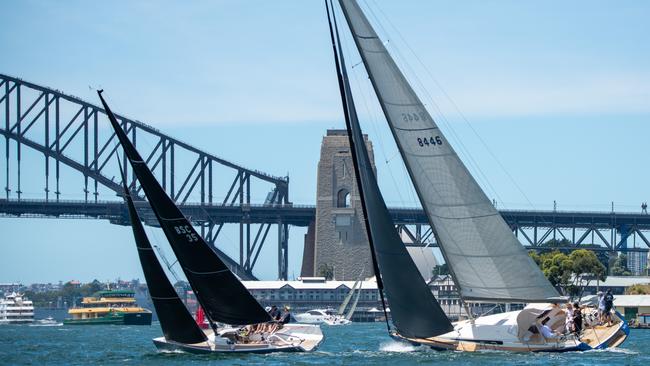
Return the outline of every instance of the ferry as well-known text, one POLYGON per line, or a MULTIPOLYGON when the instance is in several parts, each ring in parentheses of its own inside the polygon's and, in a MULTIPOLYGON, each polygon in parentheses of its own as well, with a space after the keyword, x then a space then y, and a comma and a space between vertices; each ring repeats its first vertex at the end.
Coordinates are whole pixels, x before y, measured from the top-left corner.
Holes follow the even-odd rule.
POLYGON ((91 297, 84 297, 81 306, 70 309, 67 313, 72 317, 64 320, 64 325, 110 324, 129 325, 151 325, 152 319, 152 312, 137 305, 134 292, 130 290, 107 290, 97 292, 91 297))
POLYGON ((34 322, 34 307, 32 302, 19 293, 14 292, 7 295, 0 302, 0 324, 26 324, 34 322))

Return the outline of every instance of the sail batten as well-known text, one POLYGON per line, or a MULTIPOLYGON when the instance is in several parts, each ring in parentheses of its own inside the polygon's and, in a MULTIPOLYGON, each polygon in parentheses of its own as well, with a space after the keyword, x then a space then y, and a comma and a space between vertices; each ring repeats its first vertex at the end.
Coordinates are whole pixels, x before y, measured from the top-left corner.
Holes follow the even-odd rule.
POLYGON ((271 320, 270 316, 197 232, 160 185, 151 171, 143 162, 142 158, 121 127, 99 91, 100 98, 114 130, 137 177, 155 215, 198 300, 209 320, 234 325, 242 325, 266 322, 271 320))
POLYGON ((506 223, 477 183, 426 109, 396 64, 355 0, 339 0, 356 45, 413 184, 431 225, 438 244, 463 299, 510 302, 520 301, 529 302, 547 301, 559 298, 558 293, 548 281, 515 237, 506 223))

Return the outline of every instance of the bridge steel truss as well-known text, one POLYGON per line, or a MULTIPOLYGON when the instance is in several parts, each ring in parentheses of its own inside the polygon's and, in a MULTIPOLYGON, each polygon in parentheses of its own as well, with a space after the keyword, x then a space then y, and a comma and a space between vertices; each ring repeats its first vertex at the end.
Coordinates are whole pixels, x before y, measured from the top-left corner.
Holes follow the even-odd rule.
MULTIPOLYGON (((648 252, 650 248, 650 215, 643 213, 597 212, 543 211, 501 210, 501 214, 522 244, 529 249, 544 249, 543 244, 552 239, 568 243, 556 249, 574 250, 589 245, 591 250, 617 252, 648 252)), ((406 245, 421 246, 437 246, 434 233, 430 226, 426 222, 426 217, 422 211, 415 209, 404 209, 398 214, 396 210, 392 216, 403 218, 398 221, 398 228, 408 240, 406 245)))
MULTIPOLYGON (((103 109, 78 98, 10 76, 0 74, 0 135, 4 137, 4 179, 5 203, 11 200, 30 205, 23 197, 23 169, 37 169, 23 164, 25 150, 32 150, 43 157, 44 178, 43 185, 44 198, 42 203, 54 210, 49 213, 58 216, 69 214, 61 197, 63 180, 61 170, 71 168, 83 177, 84 207, 102 206, 98 197, 106 192, 122 195, 120 182, 114 182, 116 156, 119 150, 115 133, 106 127, 108 123, 103 109)), ((194 147, 141 122, 117 115, 118 120, 137 147, 138 140, 155 141, 154 146, 143 146, 139 150, 167 193, 180 205, 186 204, 189 198, 198 199, 201 207, 219 207, 227 210, 238 209, 244 213, 239 221, 239 259, 232 259, 216 246, 217 238, 227 222, 220 219, 220 215, 197 215, 202 218, 192 220, 206 240, 226 263, 244 279, 254 279, 253 269, 272 226, 277 226, 278 254, 278 278, 287 278, 288 241, 288 225, 281 216, 269 217, 265 220, 254 223, 245 215, 246 207, 251 207, 251 183, 268 193, 264 204, 289 204, 288 177, 278 177, 240 166, 194 147), (230 186, 225 193, 217 190, 230 186), (189 164, 189 172, 183 171, 189 164)), ((141 188, 131 172, 129 188, 141 196, 141 188)), ((115 223, 127 224, 122 211, 121 219, 112 218, 115 223)), ((154 224, 153 216, 148 216, 147 223, 154 224)), ((127 162, 123 161, 125 172, 129 173, 127 162)), ((84 216, 84 208, 79 211, 84 216)))
MULTIPOLYGON (((108 177, 120 176, 108 169, 118 150, 114 132, 100 128, 100 119, 106 118, 102 108, 61 92, 0 74, 0 133, 4 138, 4 152, 5 198, 0 198, 0 217, 41 217, 106 219, 115 224, 128 225, 128 214, 124 202, 100 200, 107 191, 112 195, 121 195, 121 184, 108 177), (24 199, 21 185, 22 157, 24 149, 32 150, 44 158, 43 198, 24 199), (62 200, 62 167, 70 168, 83 176, 83 201, 62 200), (81 147, 81 153, 72 150, 75 145, 81 147), (71 112, 66 116, 62 109, 71 112)), ((314 206, 299 206, 289 203, 288 177, 277 177, 236 165, 169 136, 143 123, 118 115, 118 119, 166 190, 213 248, 228 265, 244 279, 254 279, 253 270, 273 226, 277 226, 278 278, 287 278, 288 242, 289 225, 306 227, 315 219, 314 206), (233 260, 215 245, 225 224, 239 225, 239 257, 233 260), (252 183, 270 190, 264 202, 251 202, 252 183), (146 154, 137 141, 143 139, 156 141, 146 154), (227 179, 217 173, 217 167, 230 173, 227 179), (188 160, 179 159, 178 155, 191 156, 188 160), (184 173, 182 166, 192 166, 184 173), (218 182, 226 188, 221 192, 218 182)), ((573 250, 584 244, 596 244, 595 250, 612 251, 647 251, 650 246, 650 215, 639 213, 542 211, 523 211, 501 210, 502 215, 520 241, 528 248, 541 248, 541 244, 551 239, 566 239, 570 244, 564 249, 573 250)), ((389 211, 408 246, 436 246, 435 237, 423 211, 418 208, 394 208, 389 211)), ((136 204, 145 224, 157 226, 156 219, 143 198, 136 204)), ((134 192, 142 193, 132 173, 130 187, 134 192)))

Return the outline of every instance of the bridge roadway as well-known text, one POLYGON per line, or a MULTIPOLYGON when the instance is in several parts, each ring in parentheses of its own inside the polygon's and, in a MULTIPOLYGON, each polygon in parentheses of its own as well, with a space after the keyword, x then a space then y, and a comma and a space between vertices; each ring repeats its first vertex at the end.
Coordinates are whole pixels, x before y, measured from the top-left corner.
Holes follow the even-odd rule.
MULTIPOLYGON (((650 215, 641 213, 619 212, 592 212, 501 210, 502 216, 513 229, 537 228, 604 229, 619 229, 646 231, 650 230, 650 215)), ((315 218, 315 206, 286 204, 252 205, 218 205, 185 203, 178 206, 195 223, 213 222, 218 223, 281 223, 296 226, 307 227, 315 218)), ((0 215, 5 216, 26 217, 81 218, 106 219, 116 224, 128 224, 128 217, 125 204, 119 201, 104 201, 92 202, 78 201, 30 200, 0 199, 0 215)), ((427 225, 428 221, 423 211, 418 208, 391 208, 390 212, 396 225, 427 225)), ((155 225, 156 221, 146 202, 136 202, 138 209, 147 224, 155 225)))

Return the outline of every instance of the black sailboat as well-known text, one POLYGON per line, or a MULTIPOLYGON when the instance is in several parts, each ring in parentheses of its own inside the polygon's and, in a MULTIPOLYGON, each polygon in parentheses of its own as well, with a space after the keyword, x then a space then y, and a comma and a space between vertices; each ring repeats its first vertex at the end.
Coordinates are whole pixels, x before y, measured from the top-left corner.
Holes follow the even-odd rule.
MULTIPOLYGON (((411 337, 426 338, 449 332, 453 327, 424 281, 402 242, 393 223, 376 181, 363 138, 350 88, 344 57, 341 51, 335 15, 332 7, 331 18, 329 22, 331 39, 334 51, 337 74, 354 167, 370 245, 375 274, 382 299, 384 290, 389 300, 392 319, 399 333, 411 337), (424 318, 419 314, 428 314, 424 318)), ((330 12, 328 7, 328 17, 330 12)))
POLYGON ((154 339, 155 346, 165 349, 180 349, 192 352, 265 352, 288 351, 311 351, 321 343, 323 337, 319 327, 308 325, 285 325, 281 332, 271 331, 264 334, 259 327, 245 329, 246 333, 259 332, 242 339, 238 335, 239 326, 248 326, 272 321, 270 316, 196 231, 156 180, 153 174, 119 125, 114 115, 104 99, 100 90, 98 94, 111 124, 137 177, 155 215, 189 283, 213 330, 205 345, 195 345, 169 339, 165 337, 154 339), (217 321, 235 328, 226 328, 219 331, 216 326, 217 321))
POLYGON ((272 320, 268 314, 196 231, 156 180, 153 174, 119 125, 115 117, 106 103, 100 91, 98 92, 110 121, 130 163, 144 191, 164 233, 168 240, 200 304, 211 322, 220 322, 232 325, 243 325, 267 322, 272 320))
POLYGON ((124 191, 124 199, 127 204, 129 215, 138 254, 150 296, 154 305, 165 339, 180 343, 195 344, 207 341, 207 336, 199 327, 185 306, 167 277, 159 261, 145 232, 129 191, 126 184, 127 181, 120 163, 120 170, 124 191))

